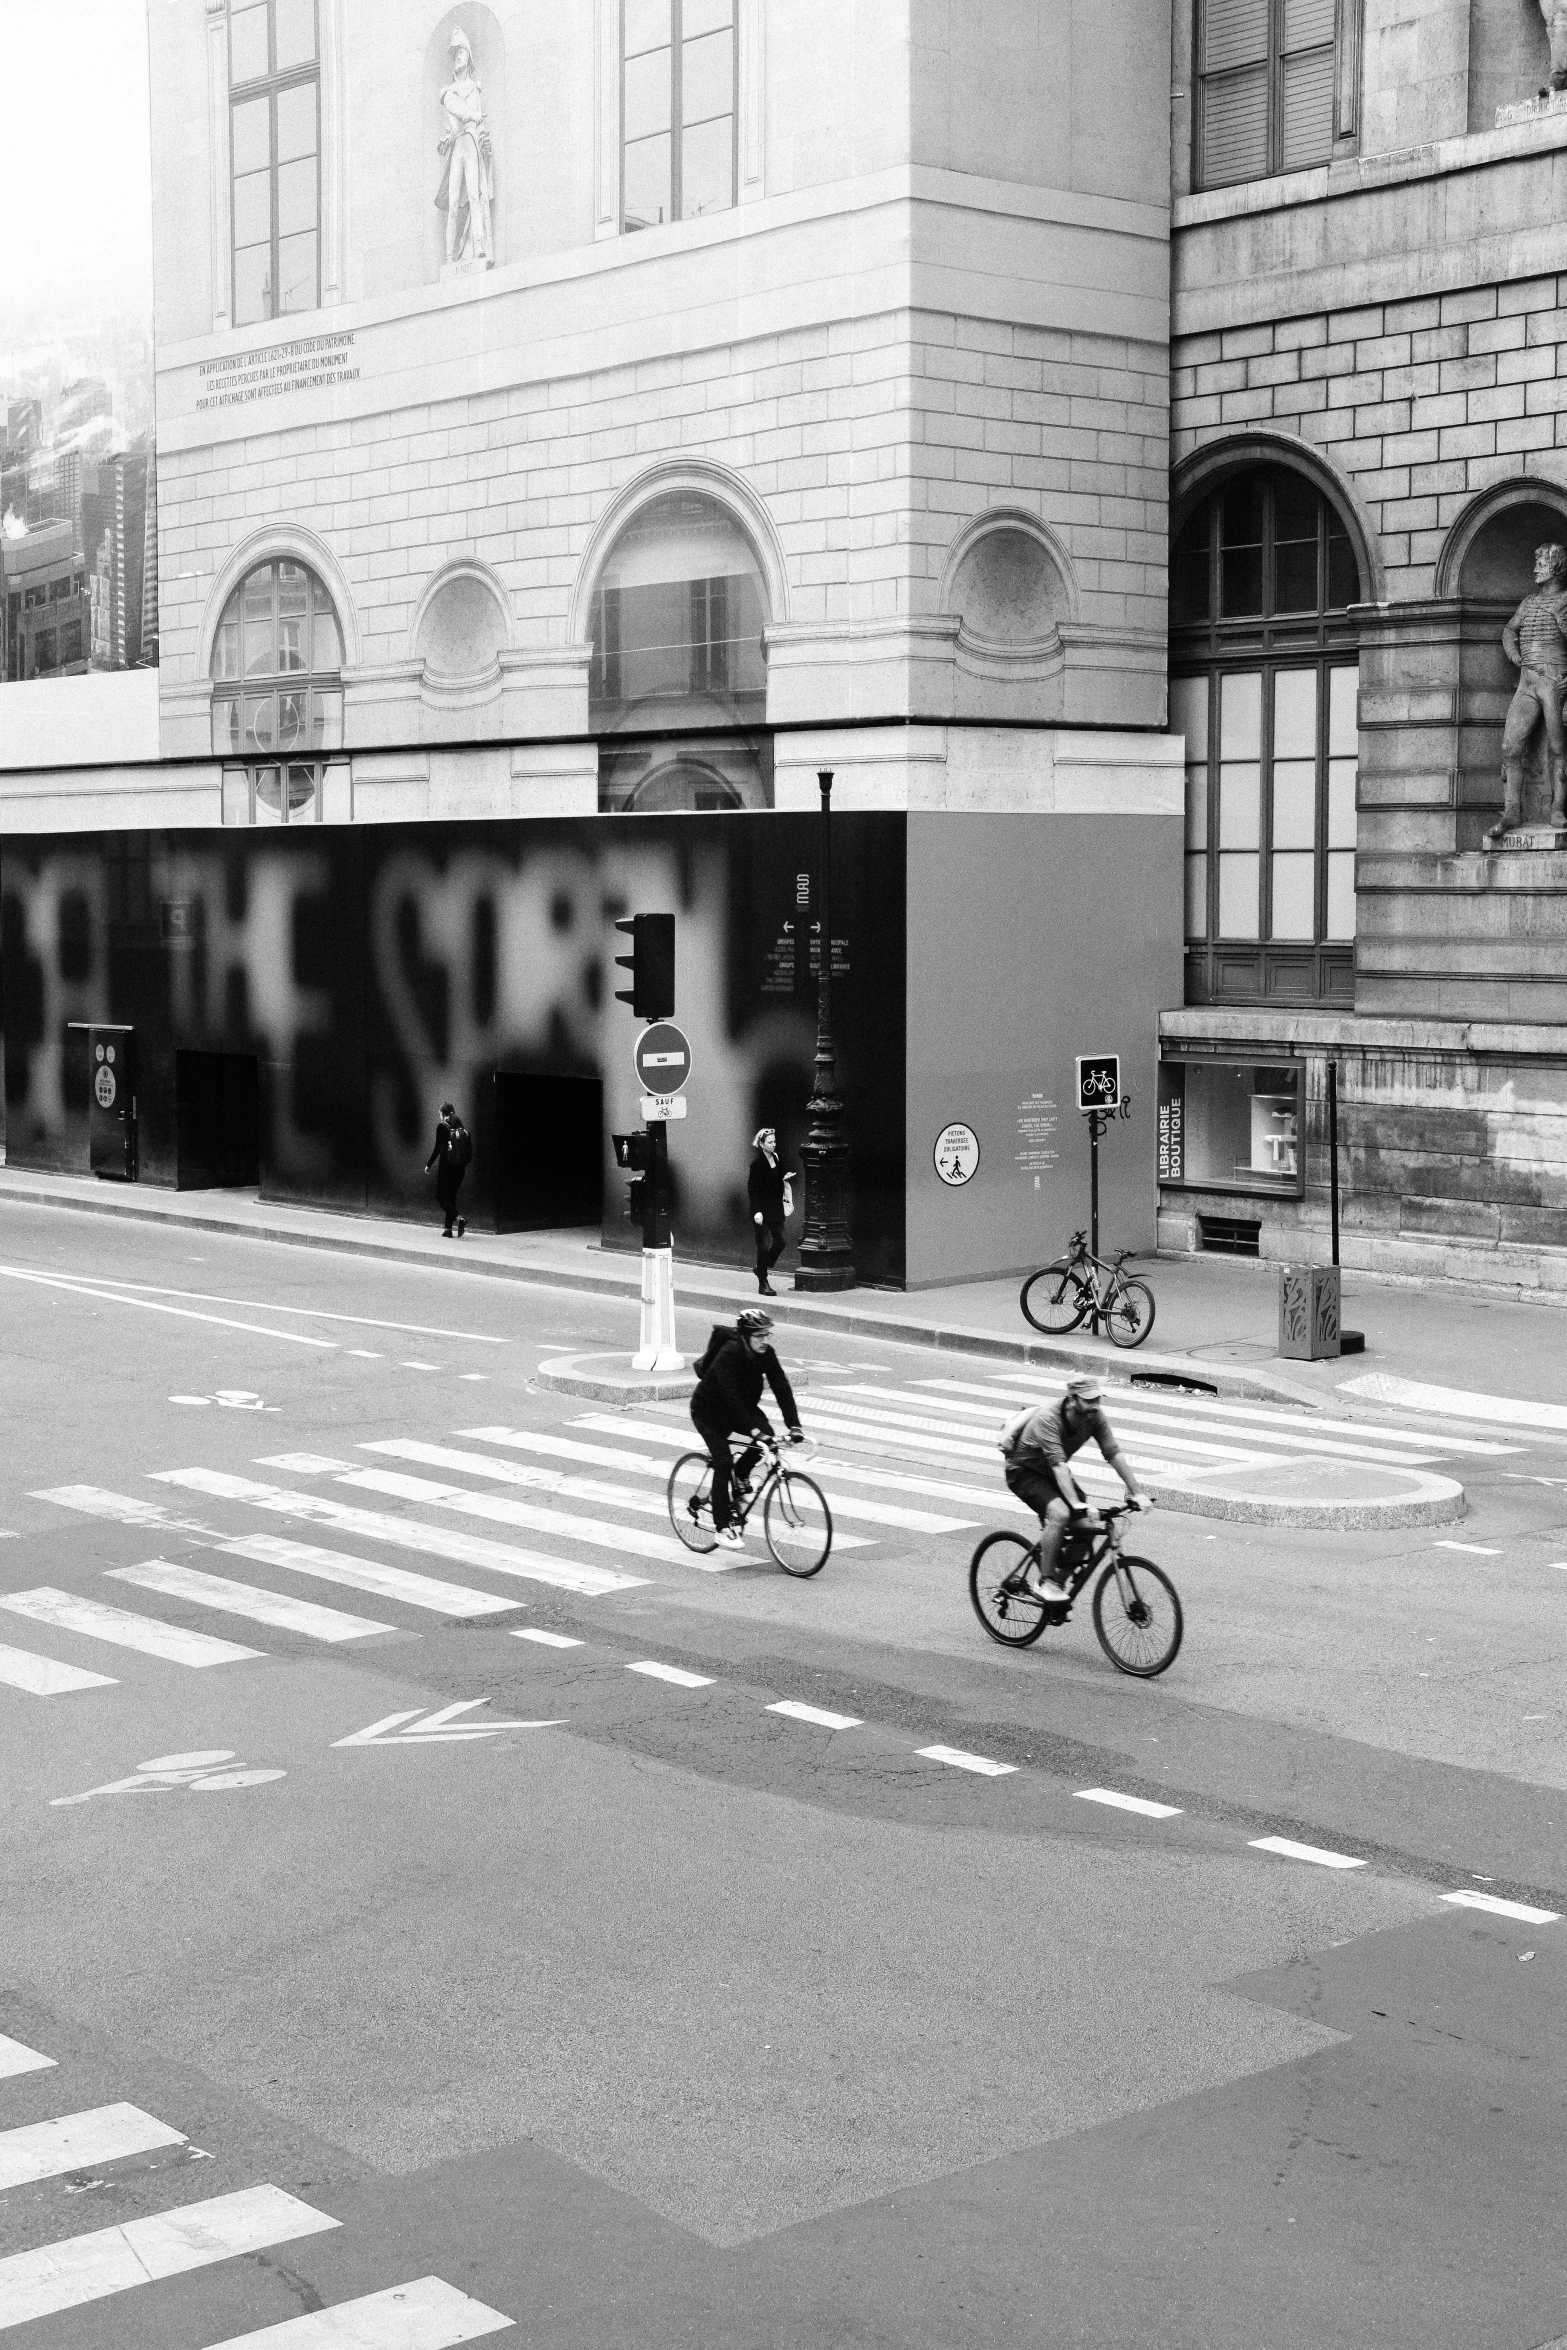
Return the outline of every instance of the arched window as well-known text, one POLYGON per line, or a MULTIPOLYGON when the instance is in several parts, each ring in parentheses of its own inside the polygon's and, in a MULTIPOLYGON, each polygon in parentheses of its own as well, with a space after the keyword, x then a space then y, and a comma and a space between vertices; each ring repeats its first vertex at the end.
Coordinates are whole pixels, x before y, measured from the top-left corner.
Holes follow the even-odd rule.
POLYGON ((269 808, 281 809, 283 769, 288 767, 288 806, 295 811, 312 796, 315 754, 342 746, 341 630, 329 593, 313 572, 295 561, 281 559, 262 564, 249 573, 229 598, 213 642, 213 745, 217 754, 239 757, 254 769, 256 793, 269 808))
POLYGON ((1171 726, 1186 738, 1186 892, 1187 998, 1191 1002, 1353 1001, 1358 653, 1353 607, 1363 595, 1355 547, 1336 509, 1308 479, 1283 467, 1258 467, 1232 477, 1201 503, 1183 527, 1171 556, 1171 726))

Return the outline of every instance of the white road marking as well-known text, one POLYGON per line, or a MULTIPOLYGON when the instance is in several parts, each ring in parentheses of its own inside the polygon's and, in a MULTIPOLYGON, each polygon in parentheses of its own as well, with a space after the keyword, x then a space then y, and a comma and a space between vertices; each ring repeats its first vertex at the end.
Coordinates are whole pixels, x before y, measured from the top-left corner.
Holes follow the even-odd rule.
POLYGON ((1143 1816, 1160 1819, 1180 1816, 1182 1808, 1132 1796, 1108 1788, 1091 1788, 1075 1791, 1076 1799, 1090 1801, 1143 1816))
POLYGON ((543 1646, 559 1649, 568 1649, 585 1644, 581 1639, 538 1628, 515 1628, 510 1635, 543 1646))
POLYGON ((0 2033, 0 2079, 17 2077, 46 2069, 56 2069, 57 2060, 34 2050, 21 2043, 0 2033))
POLYGON ((821 1709, 796 1701, 781 1701, 768 1705, 767 1711, 810 1724, 832 1729, 844 1729, 862 1725, 860 1717, 852 1717, 821 1709))
POLYGON ((347 1350, 354 1359, 379 1360, 384 1359, 383 1355, 377 1351, 358 1348, 347 1350))
POLYGON ((476 1372, 463 1372, 458 1375, 463 1380, 469 1382, 486 1382, 489 1375, 476 1372))
POLYGON ((195 1669, 251 1660, 265 1653, 201 1633, 175 1627, 48 1586, 25 1592, 0 1595, 0 1607, 58 1629, 121 1646, 195 1669))
POLYGON ((0 2260, 0 2331, 133 2288, 335 2228, 341 2224, 272 2185, 263 2185, 51 2243, 0 2260))
POLYGON ((228 1317, 207 1314, 141 1297, 126 1295, 103 1287, 89 1286, 57 1276, 23 1271, 19 1268, 0 1266, 0 1275, 90 1298, 97 1302, 121 1304, 297 1344, 325 1351, 336 1351, 337 1342, 312 1336, 234 1320, 228 1317))
MULTIPOLYGON (((666 1485, 670 1462, 622 1447, 584 1444, 560 1437, 536 1437, 529 1432, 488 1429, 461 1433, 558 1458, 627 1469, 666 1485)), ((975 1522, 887 1504, 871 1503, 833 1493, 834 1515, 931 1534, 963 1530, 975 1522)), ((545 1476, 550 1472, 519 1470, 509 1463, 492 1461, 482 1455, 450 1448, 387 1442, 367 1445, 362 1448, 430 1461, 432 1465, 466 1468, 494 1478, 522 1482, 545 1476)), ((580 1491, 592 1499, 618 1496, 616 1488, 567 1479, 556 1489, 569 1493, 580 1491)), ((688 1427, 677 1443, 680 1450, 698 1449, 693 1428, 688 1427)), ((676 1448, 677 1431, 670 1430, 661 1439, 676 1448)), ((888 1476, 886 1484, 902 1491, 904 1481, 888 1476)), ((852 1538, 840 1537, 840 1541, 852 1547, 852 1538)), ((661 1511, 662 1503, 655 1501, 651 1507, 661 1511)))
POLYGON ((1364 1867, 1367 1863, 1362 1859, 1280 1837, 1267 1837, 1250 1841, 1251 1848, 1339 1870, 1350 1870, 1364 1867))
POLYGON ((204 1304, 222 1304, 300 1318, 319 1319, 418 1336, 430 1336, 498 1346, 510 1343, 506 1338, 444 1327, 412 1324, 401 1321, 325 1309, 284 1305, 273 1300, 251 1300, 207 1293, 191 1292, 166 1285, 158 1285, 87 1273, 76 1277, 102 1288, 159 1297, 171 1297, 204 1304))
MULTIPOLYGON (((969 1504, 988 1514, 999 1508, 1033 1516, 999 1482, 994 1490, 985 1490, 918 1475, 900 1465, 893 1471, 812 1453, 812 1474, 822 1473, 834 1480, 833 1501, 838 1504, 837 1479, 903 1494, 915 1493, 969 1504)), ((655 1472, 666 1478, 671 1454, 696 1448, 689 1422, 683 1428, 647 1422, 629 1422, 602 1414, 582 1414, 570 1424, 577 1428, 654 1442, 665 1448, 664 1466, 655 1472)), ((535 1450, 566 1449, 570 1440, 537 1438, 521 1431, 485 1429, 458 1431, 464 1435, 535 1450)), ((572 1446, 569 1457, 606 1457, 610 1454, 608 1447, 572 1446)))
POLYGON ((481 1566, 592 1596, 640 1586, 646 1579, 569 1561, 474 1536, 456 1534, 426 1522, 353 1507, 328 1496, 296 1495, 263 1483, 203 1469, 153 1473, 155 1480, 250 1505, 283 1517, 328 1525, 338 1530, 472 1566, 481 1566))
POLYGON ((1385 1373, 1366 1373, 1339 1383, 1345 1390, 1374 1400, 1454 1418, 1553 1431, 1567 1431, 1567 1407, 1415 1382, 1385 1373))
POLYGON ((1500 1549, 1494 1546, 1486 1546, 1447 1539, 1435 1541, 1433 1546, 1467 1554, 1490 1556, 1501 1555, 1500 1549))
POLYGON ((488 1720, 483 1723, 459 1722, 457 1718, 491 1702, 487 1698, 454 1702, 425 1716, 419 1708, 394 1713, 353 1734, 333 1742, 335 1748, 412 1744, 485 1741, 511 1728, 522 1730, 565 1725, 559 1720, 488 1720))
POLYGON ((34 1695, 46 1696, 75 1692, 86 1688, 118 1685, 113 1677, 66 1664, 0 1643, 0 1685, 10 1686, 34 1695))
POLYGON ((469 1490, 396 1471, 353 1470, 336 1479, 341 1485, 447 1509, 492 1522, 511 1525, 657 1561, 683 1565, 690 1556, 674 1534, 653 1534, 639 1527, 622 1526, 603 1519, 469 1490))
POLYGON ((945 1745, 933 1745, 916 1750, 919 1756, 976 1774, 994 1777, 1014 1774, 1017 1767, 945 1745))
POLYGON ((163 1505, 137 1497, 126 1496, 88 1485, 71 1485, 35 1491, 29 1497, 51 1502, 84 1514, 105 1518, 121 1524, 163 1527, 168 1524, 168 1513, 163 1505))
POLYGON ((1468 1889, 1460 1889, 1439 1896, 1444 1903, 1469 1908, 1531 1924, 1556 1923, 1561 1914, 1468 1889))
POLYGON ((261 1535, 217 1542, 223 1553, 310 1576, 457 1619, 513 1611, 517 1603, 511 1599, 348 1554, 275 1536, 261 1535))
POLYGON ((212 2350, 441 2350, 513 2328, 514 2321, 430 2275, 408 2284, 305 2315, 214 2345, 212 2350))
POLYGON ((133 2105, 118 2103, 0 2132, 0 2192, 165 2147, 187 2143, 186 2137, 133 2105))
POLYGON ((401 1362, 400 1367, 422 1372, 435 1372, 440 1370, 442 1366, 420 1360, 409 1359, 401 1362))
POLYGON ((258 1457, 256 1465, 267 1466, 299 1475, 311 1475, 343 1472, 352 1464, 334 1457, 305 1451, 258 1457))
POLYGON ((207 1607, 235 1614, 328 1643, 340 1643, 386 1633, 394 1628, 301 1598, 202 1572, 170 1561, 155 1560, 107 1572, 114 1579, 207 1607))
MULTIPOLYGON (((932 1434, 948 1439, 961 1432, 956 1424, 906 1409, 901 1411, 861 1404, 834 1395, 810 1402, 806 1426, 851 1427, 877 1432, 932 1434)), ((1165 1451, 1198 1454, 1208 1459, 1250 1464, 1256 1457, 1255 1448, 1211 1438, 1181 1437, 1162 1426, 1150 1426, 1116 1404, 1116 1431, 1125 1438, 1149 1438, 1165 1451)), ((990 1423, 977 1422, 961 1431, 971 1437, 980 1456, 1001 1459, 996 1439, 1001 1420, 990 1423)))
MULTIPOLYGON (((1114 1385, 1107 1388, 1107 1406, 1116 1420, 1124 1409, 1162 1418, 1172 1416, 1195 1430, 1219 1422, 1231 1436, 1255 1434, 1264 1442, 1283 1441, 1283 1431, 1294 1430, 1302 1437, 1342 1436, 1358 1443, 1493 1456, 1511 1455, 1520 1448, 1476 1437, 1460 1438, 1432 1429, 1371 1421, 1346 1421, 1283 1406, 1114 1385)), ((1062 1390, 1050 1380, 1039 1388, 1014 1379, 996 1378, 984 1384, 947 1380, 939 1384, 1018 1406, 1036 1400, 1054 1401, 1062 1390)))
POLYGON ((715 1685, 713 1679, 652 1660, 644 1660, 627 1665, 629 1671, 666 1682, 679 1687, 691 1689, 715 1685))

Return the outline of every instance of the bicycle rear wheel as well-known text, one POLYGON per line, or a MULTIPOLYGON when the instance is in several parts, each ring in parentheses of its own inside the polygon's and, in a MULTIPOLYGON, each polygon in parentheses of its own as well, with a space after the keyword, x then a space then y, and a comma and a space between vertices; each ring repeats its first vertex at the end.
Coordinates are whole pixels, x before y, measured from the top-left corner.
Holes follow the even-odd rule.
POLYGON ((694 1451, 679 1457, 670 1474, 667 1487, 668 1512, 673 1529, 688 1549, 698 1553, 711 1552, 716 1546, 711 1504, 712 1464, 707 1453, 694 1451))
POLYGON ((1077 1328, 1092 1302, 1070 1260, 1059 1260, 1029 1275, 1020 1292, 1020 1305, 1025 1318, 1037 1329, 1046 1334, 1063 1335, 1077 1328))
POLYGON ((1107 1299, 1103 1320, 1106 1333, 1113 1344, 1124 1349, 1135 1347, 1145 1340, 1152 1328, 1155 1316, 1155 1302, 1149 1286, 1138 1278, 1126 1278, 1113 1286, 1107 1299))
POLYGON ((769 1550, 782 1570, 800 1579, 815 1575, 826 1562, 832 1544, 832 1518, 826 1496, 812 1478, 798 1471, 780 1468, 766 1495, 762 1524, 769 1550))
POLYGON ((1021 1587, 1025 1570, 1038 1546, 1012 1531, 998 1531, 986 1537, 974 1551, 970 1569, 970 1594, 975 1611, 988 1634, 1002 1645, 1025 1647, 1038 1639, 1047 1621, 1043 1606, 1021 1587))
POLYGON ((1092 1605, 1094 1627, 1103 1650, 1117 1669, 1135 1677, 1154 1678, 1172 1665, 1183 1639, 1183 1615, 1179 1598, 1169 1577, 1149 1560, 1127 1554, 1108 1563, 1095 1588, 1092 1605))

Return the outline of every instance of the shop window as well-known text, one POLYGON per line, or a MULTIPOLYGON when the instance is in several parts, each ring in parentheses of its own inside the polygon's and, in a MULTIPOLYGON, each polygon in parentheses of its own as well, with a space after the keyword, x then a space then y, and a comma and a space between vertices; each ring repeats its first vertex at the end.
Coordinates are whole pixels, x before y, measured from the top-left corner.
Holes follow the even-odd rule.
POLYGON ((1344 145, 1352 145, 1358 0, 1199 0, 1195 180, 1199 188, 1212 188, 1324 164, 1344 145))
POLYGON ((1157 1122, 1157 1171, 1159 1183, 1178 1188, 1301 1196, 1303 1188, 1302 1064, 1267 1065, 1203 1060, 1161 1062, 1157 1122))
POLYGON ((216 634, 213 651, 213 748, 219 755, 242 758, 255 775, 254 789, 261 805, 284 817, 297 814, 318 788, 319 769, 314 754, 342 745, 341 631, 331 598, 317 575, 295 561, 277 560, 254 568, 230 596, 216 634))
POLYGON ((1186 738, 1185 898, 1189 1001, 1352 1000, 1359 673, 1353 607, 1361 593, 1356 553, 1339 515, 1311 483, 1282 469, 1264 468, 1240 475, 1207 499, 1182 529, 1172 560, 1170 726, 1186 738))
POLYGON ((238 327, 316 308, 320 305, 320 128, 317 0, 233 0, 229 18, 229 55, 232 224, 233 322, 238 327))
POLYGON ((735 0, 622 0, 622 229, 632 231, 730 209, 736 200, 736 61, 735 0))

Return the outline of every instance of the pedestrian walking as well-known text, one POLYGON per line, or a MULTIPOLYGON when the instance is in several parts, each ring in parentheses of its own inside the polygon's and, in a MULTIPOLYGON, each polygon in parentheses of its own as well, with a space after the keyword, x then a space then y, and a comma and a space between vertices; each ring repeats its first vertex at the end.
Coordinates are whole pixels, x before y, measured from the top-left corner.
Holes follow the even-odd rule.
POLYGON ((760 1295, 771 1296, 776 1293, 768 1277, 785 1244, 784 1222, 792 1209, 792 1173, 784 1172, 779 1165, 776 1129, 764 1126, 753 1138, 754 1157, 748 1175, 748 1198, 756 1239, 756 1270, 760 1295))
POLYGON ((432 1151, 425 1164, 425 1171, 436 1166, 436 1195, 444 1217, 443 1237, 452 1237, 455 1223, 456 1236, 463 1237, 466 1231, 466 1219, 458 1211, 458 1197, 464 1176, 473 1156, 472 1137, 451 1102, 442 1105, 432 1151))

